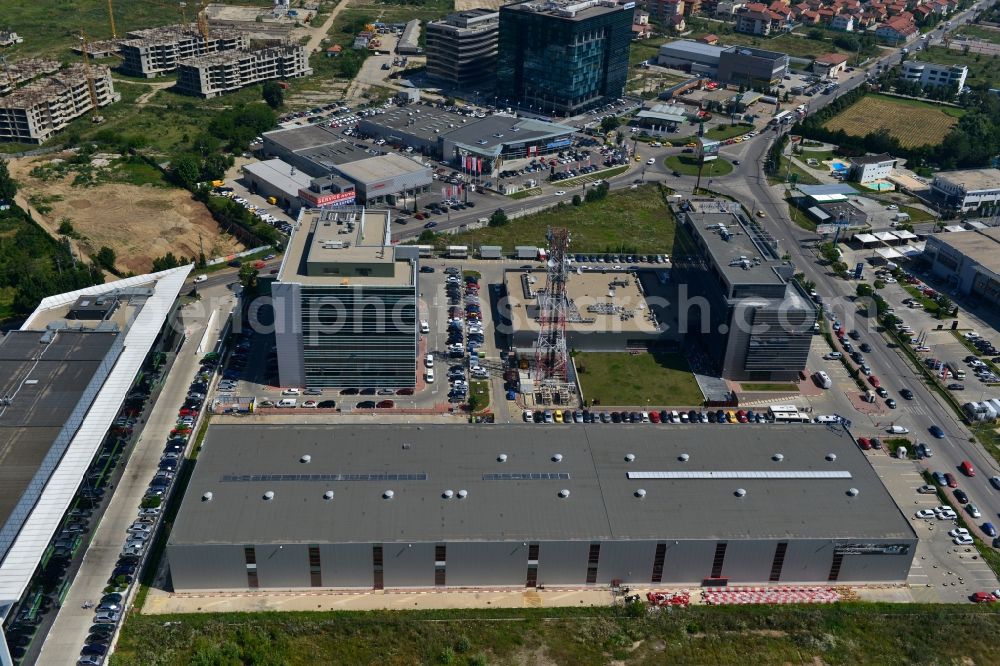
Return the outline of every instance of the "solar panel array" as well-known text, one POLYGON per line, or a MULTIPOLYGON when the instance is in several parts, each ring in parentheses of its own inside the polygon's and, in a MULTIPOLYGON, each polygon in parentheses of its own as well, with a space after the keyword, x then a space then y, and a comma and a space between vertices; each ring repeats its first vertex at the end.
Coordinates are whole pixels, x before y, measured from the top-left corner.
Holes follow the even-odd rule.
POLYGON ((427 473, 402 474, 374 473, 372 474, 267 474, 241 475, 227 474, 220 477, 220 482, 273 482, 290 481, 299 482, 303 481, 320 482, 367 481, 427 481, 427 473))
POLYGON ((704 470, 702 471, 661 471, 627 472, 627 479, 672 479, 676 480, 689 479, 769 479, 773 480, 788 479, 850 479, 853 475, 848 471, 823 471, 815 470, 793 471, 772 471, 768 470, 748 471, 733 470, 717 471, 704 470))
POLYGON ((490 481, 507 480, 514 481, 541 480, 569 480, 571 476, 567 473, 489 473, 483 475, 483 481, 490 481))

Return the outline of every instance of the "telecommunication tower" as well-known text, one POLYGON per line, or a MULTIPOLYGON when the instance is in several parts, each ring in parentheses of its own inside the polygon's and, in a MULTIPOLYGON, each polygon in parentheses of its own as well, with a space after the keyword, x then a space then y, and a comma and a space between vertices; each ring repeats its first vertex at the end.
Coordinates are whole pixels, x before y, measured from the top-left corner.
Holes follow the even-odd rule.
POLYGON ((567 228, 553 228, 549 227, 546 237, 549 245, 549 254, 547 262, 547 279, 546 288, 539 292, 539 322, 540 328, 536 346, 535 361, 535 383, 552 388, 562 388, 568 381, 568 357, 566 341, 567 302, 566 287, 568 274, 567 269, 567 254, 570 240, 567 228))

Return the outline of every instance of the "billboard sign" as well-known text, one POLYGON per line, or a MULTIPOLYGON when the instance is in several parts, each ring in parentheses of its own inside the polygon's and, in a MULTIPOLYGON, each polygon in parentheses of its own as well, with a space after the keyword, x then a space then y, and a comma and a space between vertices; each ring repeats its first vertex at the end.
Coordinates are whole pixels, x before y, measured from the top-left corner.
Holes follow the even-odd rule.
POLYGON ((706 162, 714 160, 718 158, 721 142, 700 138, 700 158, 706 162))
POLYGON ((299 197, 308 202, 311 206, 316 207, 331 205, 348 205, 355 203, 356 192, 353 190, 342 192, 332 192, 328 194, 318 195, 306 189, 300 189, 299 193, 299 197))
POLYGON ((572 141, 568 136, 564 138, 558 139, 546 144, 546 149, 554 149, 564 147, 571 145, 572 141))

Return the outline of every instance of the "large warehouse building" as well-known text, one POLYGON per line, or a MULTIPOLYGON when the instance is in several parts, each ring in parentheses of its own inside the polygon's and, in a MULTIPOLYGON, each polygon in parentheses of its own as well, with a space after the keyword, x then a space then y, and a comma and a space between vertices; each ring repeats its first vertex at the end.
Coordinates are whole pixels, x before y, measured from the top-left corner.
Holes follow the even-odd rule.
POLYGON ((847 431, 823 426, 743 426, 717 438, 705 437, 705 426, 672 426, 669 437, 652 437, 654 426, 511 426, 507 427, 408 425, 276 426, 212 425, 167 545, 170 573, 176 591, 327 587, 360 589, 555 585, 606 586, 616 580, 630 585, 723 583, 903 582, 907 577, 918 538, 847 431))
POLYGON ((927 235, 923 258, 928 261, 934 274, 945 279, 962 293, 969 295, 995 306, 1000 305, 1000 228, 927 235))
POLYGON ((394 146, 407 146, 422 154, 445 160, 461 168, 468 167, 465 158, 475 158, 480 160, 472 170, 484 174, 491 174, 500 167, 505 159, 510 159, 544 155, 563 150, 571 145, 575 127, 527 118, 518 118, 507 115, 493 115, 477 119, 464 116, 427 105, 422 104, 390 109, 382 114, 360 119, 359 132, 374 138, 380 138, 394 146))

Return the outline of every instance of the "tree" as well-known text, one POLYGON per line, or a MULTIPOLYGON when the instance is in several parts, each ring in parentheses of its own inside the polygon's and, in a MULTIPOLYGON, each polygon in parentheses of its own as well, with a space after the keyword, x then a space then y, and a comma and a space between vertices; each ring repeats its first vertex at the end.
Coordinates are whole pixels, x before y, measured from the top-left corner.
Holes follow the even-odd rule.
POLYGON ((66 236, 73 237, 76 233, 74 228, 69 218, 63 218, 60 222, 58 230, 59 234, 66 236))
POLYGON ((428 229, 421 232, 420 236, 418 238, 418 242, 422 244, 432 244, 436 241, 437 235, 432 231, 428 229))
POLYGON ((474 413, 478 411, 482 408, 482 399, 476 393, 471 393, 467 401, 468 409, 469 413, 474 413))
POLYGON ((824 243, 820 248, 821 255, 824 260, 830 263, 837 262, 840 258, 841 254, 834 244, 832 242, 828 243, 824 243))
POLYGON ((509 223, 509 219, 501 207, 493 212, 489 219, 488 226, 493 227, 498 227, 503 226, 509 223))
POLYGON ((582 204, 582 200, 579 194, 574 194, 573 198, 572 199, 572 204, 575 206, 579 206, 582 204))
POLYGON ((616 116, 608 116, 601 120, 600 128, 606 134, 613 131, 618 128, 621 123, 621 119, 616 116))
POLYGON ((283 105, 284 97, 284 88, 275 81, 267 81, 263 84, 262 93, 263 100, 273 109, 278 109, 283 105))
POLYGON ((807 35, 807 39, 821 41, 824 39, 824 35, 823 31, 819 29, 813 28, 808 31, 807 35))
POLYGON ((256 287, 257 283, 258 271, 251 262, 245 262, 241 264, 239 271, 239 279, 244 288, 249 289, 256 287))
POLYGON ((12 203, 17 191, 17 187, 16 183, 11 177, 8 170, 6 160, 0 159, 0 201, 4 201, 12 203))
POLYGON ((153 259, 152 266, 153 272, 158 272, 178 267, 183 264, 183 257, 179 258, 175 257, 172 252, 167 252, 164 256, 153 259))
POLYGON ((859 283, 856 288, 856 295, 859 297, 869 297, 873 295, 874 291, 871 285, 864 283, 859 283))
POLYGON ((178 157, 170 163, 171 172, 178 183, 188 189, 193 189, 198 181, 201 169, 199 162, 193 155, 187 154, 178 157))
POLYGON ((101 246, 94 258, 97 264, 101 267, 110 272, 115 273, 116 269, 115 265, 116 261, 116 254, 113 249, 107 246, 101 246))

